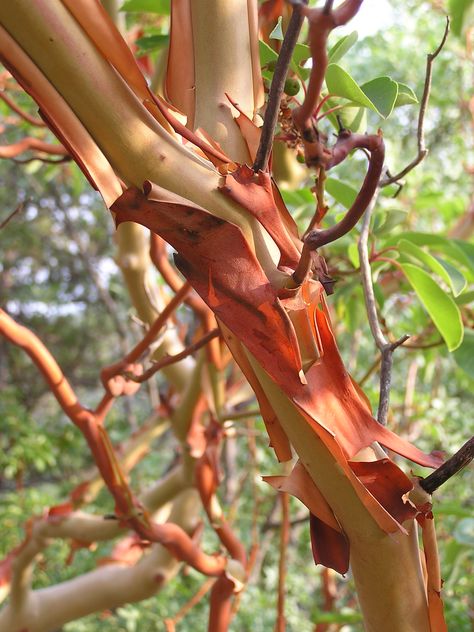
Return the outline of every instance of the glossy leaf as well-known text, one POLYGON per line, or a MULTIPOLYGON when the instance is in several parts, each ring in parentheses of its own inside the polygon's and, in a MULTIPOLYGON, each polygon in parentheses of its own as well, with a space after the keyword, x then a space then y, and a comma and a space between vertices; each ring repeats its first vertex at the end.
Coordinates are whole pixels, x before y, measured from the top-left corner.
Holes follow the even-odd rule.
POLYGON ((362 90, 374 105, 379 113, 385 118, 388 118, 392 112, 398 97, 398 84, 389 77, 387 76, 380 76, 360 86, 362 90))
POLYGON ((380 114, 377 108, 370 99, 349 74, 343 68, 333 63, 328 66, 326 74, 326 84, 330 93, 345 98, 354 103, 370 109, 379 114, 380 114))
POLYGON ((357 191, 351 186, 335 178, 330 177, 325 180, 325 189, 334 199, 346 208, 352 206, 357 195, 357 191))
POLYGON ((432 279, 430 275, 422 269, 410 263, 402 263, 401 267, 407 279, 412 286, 421 302, 430 316, 445 341, 449 351, 453 351, 459 347, 463 339, 464 329, 459 309, 451 297, 444 292, 436 281, 432 279))
POLYGON ((353 31, 353 32, 349 34, 344 36, 336 42, 333 47, 329 50, 328 57, 329 63, 337 63, 350 49, 358 40, 358 35, 357 31, 353 31))
POLYGON ((415 93, 410 87, 403 83, 398 82, 398 91, 397 98, 395 103, 395 107, 400 107, 400 106, 416 104, 418 103, 418 99, 415 93))
POLYGON ((456 297, 466 286, 466 278, 452 266, 435 257, 410 241, 403 239, 398 244, 400 253, 407 255, 421 262, 437 275, 448 285, 456 297))

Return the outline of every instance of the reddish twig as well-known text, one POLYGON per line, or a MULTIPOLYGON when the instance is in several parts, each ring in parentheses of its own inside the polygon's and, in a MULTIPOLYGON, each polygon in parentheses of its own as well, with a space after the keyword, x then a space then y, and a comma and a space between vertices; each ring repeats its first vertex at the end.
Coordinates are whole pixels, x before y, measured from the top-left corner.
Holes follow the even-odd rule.
POLYGON ((213 339, 220 335, 220 330, 216 327, 194 343, 190 345, 177 354, 170 356, 166 356, 157 362, 153 363, 152 367, 151 367, 141 375, 135 375, 128 372, 123 372, 127 379, 136 383, 142 383, 147 380, 159 371, 165 367, 180 361, 192 354, 208 343, 213 339))
POLYGON ((46 127, 46 125, 42 119, 33 116, 26 112, 16 104, 14 100, 4 91, 0 89, 0 97, 8 106, 12 110, 17 114, 23 119, 29 123, 35 126, 40 127, 46 127))
POLYGON ((305 98, 302 105, 293 111, 293 120, 303 139, 305 146, 305 155, 307 164, 318 165, 325 154, 313 116, 314 111, 318 109, 321 92, 328 63, 327 44, 328 37, 332 30, 339 26, 346 24, 358 12, 363 0, 345 0, 337 9, 333 10, 331 2, 326 2, 322 9, 305 9, 309 24, 309 38, 312 61, 312 68, 305 98))
POLYGON ((342 130, 335 145, 326 157, 326 170, 342 162, 354 148, 364 148, 370 151, 369 165, 365 179, 354 202, 342 220, 330 228, 319 230, 313 230, 308 233, 305 239, 300 261, 293 275, 294 282, 299 285, 303 282, 311 269, 313 258, 313 253, 319 248, 340 238, 352 229, 365 211, 374 196, 379 181, 383 166, 385 152, 383 140, 380 134, 368 136, 353 134, 346 130, 342 130))
POLYGON ((183 301, 191 289, 190 284, 186 281, 156 319, 143 338, 123 359, 116 363, 102 369, 101 374, 101 380, 106 390, 110 390, 110 381, 116 376, 122 373, 130 365, 132 365, 139 360, 156 338, 168 320, 183 301))
MULTIPOLYGON (((0 333, 13 344, 23 349, 31 358, 44 376, 58 402, 71 420, 81 431, 87 441, 95 462, 107 486, 115 501, 117 517, 144 539, 162 544, 179 560, 185 562, 202 573, 212 576, 221 576, 227 566, 224 556, 211 556, 204 553, 181 527, 171 523, 159 524, 153 523, 132 492, 120 467, 112 445, 98 415, 81 405, 54 358, 40 340, 31 331, 17 323, 0 308, 0 333)), ((107 393, 97 408, 104 410, 112 397, 107 393)))
POLYGON ((0 146, 0 158, 4 158, 6 159, 15 157, 21 153, 31 150, 39 151, 47 154, 64 156, 68 154, 68 152, 61 144, 53 144, 31 137, 26 137, 16 143, 0 146))

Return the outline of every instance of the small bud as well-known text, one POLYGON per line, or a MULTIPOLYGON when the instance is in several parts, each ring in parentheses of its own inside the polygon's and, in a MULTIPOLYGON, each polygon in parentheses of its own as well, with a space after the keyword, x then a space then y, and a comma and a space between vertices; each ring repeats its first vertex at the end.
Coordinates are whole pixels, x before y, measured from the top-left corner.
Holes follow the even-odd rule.
POLYGON ((276 67, 277 61, 275 58, 274 60, 270 60, 266 65, 267 70, 271 72, 274 72, 276 67))
POLYGON ((284 88, 284 92, 289 96, 294 96, 299 93, 300 88, 300 84, 298 80, 293 78, 290 78, 285 81, 284 88))

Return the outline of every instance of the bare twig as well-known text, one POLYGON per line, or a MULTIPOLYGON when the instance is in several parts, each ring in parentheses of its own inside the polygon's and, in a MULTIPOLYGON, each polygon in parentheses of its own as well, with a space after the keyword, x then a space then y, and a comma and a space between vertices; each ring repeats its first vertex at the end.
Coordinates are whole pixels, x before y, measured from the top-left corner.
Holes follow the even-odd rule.
POLYGON ((418 152, 415 158, 399 172, 393 176, 387 175, 380 183, 380 187, 384 187, 396 183, 405 176, 424 160, 429 150, 425 147, 424 127, 425 117, 431 91, 432 71, 433 62, 443 49, 448 36, 450 25, 450 21, 449 16, 446 16, 446 24, 443 36, 441 41, 435 52, 427 54, 424 88, 419 110, 417 132, 417 144, 418 152))
POLYGON ((15 215, 19 213, 23 210, 25 206, 25 202, 22 202, 0 223, 0 230, 2 230, 11 220, 15 215))
POLYGON ((290 64, 293 51, 304 19, 303 8, 301 4, 294 5, 292 14, 281 48, 275 69, 269 93, 268 101, 258 149, 253 167, 254 171, 266 170, 268 166, 268 162, 272 147, 274 132, 278 118, 280 103, 284 88, 286 78, 290 64))
POLYGON ((380 387, 377 419, 382 424, 386 426, 389 406, 393 357, 393 351, 410 337, 406 335, 392 343, 385 338, 378 319, 375 296, 373 287, 368 250, 368 241, 371 217, 377 200, 376 194, 367 208, 362 225, 358 246, 361 276, 370 329, 376 344, 381 353, 380 387))
POLYGON ((470 463, 474 458, 474 437, 471 437, 456 453, 430 475, 424 479, 420 480, 420 485, 427 493, 432 494, 444 483, 470 463))

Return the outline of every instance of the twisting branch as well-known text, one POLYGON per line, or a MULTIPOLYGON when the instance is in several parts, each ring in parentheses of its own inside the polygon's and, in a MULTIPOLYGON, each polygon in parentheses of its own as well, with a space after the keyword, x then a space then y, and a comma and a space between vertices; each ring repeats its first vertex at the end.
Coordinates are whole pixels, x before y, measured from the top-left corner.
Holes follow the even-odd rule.
POLYGON ((465 467, 474 459, 474 437, 471 437, 457 452, 442 465, 426 478, 419 481, 420 485, 427 493, 432 494, 443 484, 465 467))
POLYGON ((389 175, 380 182, 380 186, 384 187, 397 182, 411 171, 422 162, 428 153, 425 143, 424 128, 425 117, 431 91, 432 71, 433 62, 443 49, 448 36, 450 25, 450 21, 449 16, 446 16, 446 24, 443 36, 439 45, 435 51, 427 55, 426 70, 425 75, 424 88, 419 110, 417 132, 417 144, 418 152, 415 158, 399 172, 394 176, 389 175))
POLYGON ((312 230, 306 236, 300 261, 293 275, 294 282, 299 285, 303 282, 311 268, 313 257, 312 253, 319 248, 340 238, 352 229, 365 211, 376 191, 383 166, 385 151, 384 145, 381 135, 374 135, 368 136, 353 134, 346 130, 342 130, 334 147, 326 153, 325 170, 327 170, 343 161, 352 149, 363 148, 370 151, 369 166, 362 186, 353 204, 341 221, 329 228, 322 230, 312 230))
POLYGON ((333 2, 326 2, 322 9, 313 9, 305 10, 309 23, 309 40, 312 59, 312 68, 305 98, 301 106, 293 110, 293 120, 302 137, 305 149, 306 164, 316 166, 320 164, 326 152, 323 140, 320 136, 313 115, 319 104, 321 92, 328 63, 327 44, 328 37, 332 30, 339 26, 346 24, 355 16, 364 0, 346 0, 334 11, 332 7, 333 2))
POLYGON ((381 354, 380 386, 379 393, 379 400, 377 416, 378 422, 386 426, 389 407, 393 358, 393 353, 396 348, 404 343, 410 337, 406 335, 392 343, 387 340, 382 331, 378 318, 368 251, 368 241, 371 217, 377 200, 376 194, 367 208, 362 224, 358 247, 362 285, 369 323, 372 335, 381 354))
POLYGON ((269 93, 268 101, 261 133, 259 145, 253 167, 254 172, 267 169, 273 142, 274 131, 277 123, 280 104, 286 78, 290 64, 292 55, 304 18, 303 9, 303 5, 295 3, 289 24, 283 40, 280 52, 275 69, 269 93))

